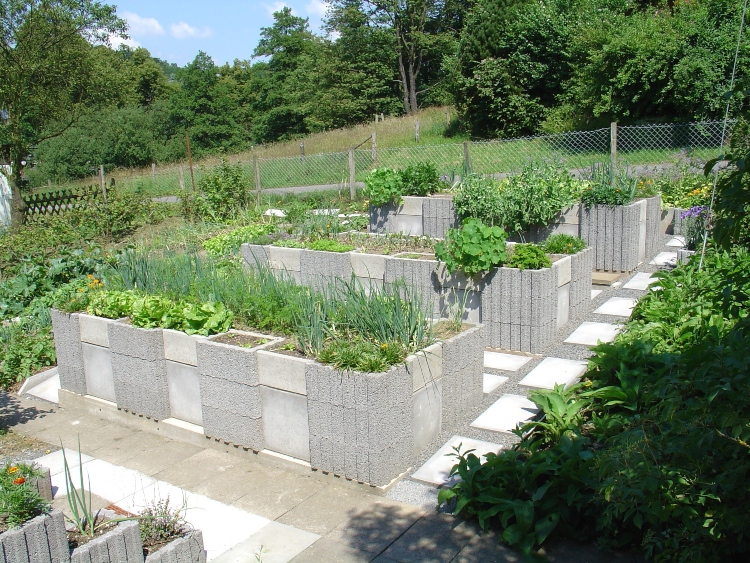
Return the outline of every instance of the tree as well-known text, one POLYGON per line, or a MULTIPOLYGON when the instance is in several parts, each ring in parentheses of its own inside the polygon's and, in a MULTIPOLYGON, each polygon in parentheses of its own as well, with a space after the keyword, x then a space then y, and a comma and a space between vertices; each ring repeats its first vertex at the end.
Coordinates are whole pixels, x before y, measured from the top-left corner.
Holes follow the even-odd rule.
POLYGON ((127 28, 125 21, 117 17, 115 7, 90 0, 5 0, 0 3, 0 104, 3 118, 0 124, 0 145, 4 156, 11 164, 9 179, 13 195, 12 222, 15 227, 23 221, 24 205, 21 197, 24 180, 23 171, 32 147, 42 141, 59 135, 76 122, 82 111, 88 106, 106 101, 110 92, 96 72, 92 42, 107 42, 111 35, 125 35, 127 28))

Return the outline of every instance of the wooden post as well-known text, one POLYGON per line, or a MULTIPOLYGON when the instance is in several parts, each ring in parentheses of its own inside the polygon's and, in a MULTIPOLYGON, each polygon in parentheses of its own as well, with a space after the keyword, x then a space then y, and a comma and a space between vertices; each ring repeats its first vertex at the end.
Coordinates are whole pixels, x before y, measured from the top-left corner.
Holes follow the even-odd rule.
POLYGON ((181 164, 179 167, 179 184, 181 191, 185 191, 184 176, 184 172, 183 167, 181 164))
POLYGON ((47 181, 47 185, 50 190, 52 188, 52 184, 51 179, 48 179, 47 181))
POLYGON ((471 162, 469 145, 469 141, 464 141, 463 145, 464 153, 464 167, 467 174, 471 172, 471 162))
POLYGON ((617 132, 618 134, 617 126, 617 122, 611 122, 610 141, 610 150, 611 168, 613 173, 617 165, 617 132))
POLYGON ((374 121, 376 125, 378 122, 379 115, 376 113, 374 115, 375 119, 374 121))
POLYGON ((105 178, 104 171, 104 166, 100 164, 99 171, 101 185, 101 189, 103 198, 103 201, 106 205, 107 201, 107 191, 105 178))
POLYGON ((377 132, 373 131, 371 137, 372 148, 371 149, 371 156, 374 163, 377 159, 377 150, 376 133, 377 132))
POLYGON ((189 168, 191 177, 192 191, 194 192, 196 191, 196 187, 195 183, 192 159, 189 136, 188 134, 185 135, 187 151, 189 168))
POLYGON ((156 170, 156 164, 154 163, 152 163, 151 168, 151 174, 152 180, 155 180, 156 170))
POLYGON ((350 197, 352 201, 356 198, 355 177, 355 169, 354 148, 349 148, 349 175, 350 193, 350 197))
POLYGON ((299 146, 300 150, 300 157, 302 162, 304 163, 305 159, 305 155, 304 144, 302 141, 299 146))
POLYGON ((384 113, 381 113, 380 116, 380 120, 381 122, 384 121, 384 113))
POLYGON ((415 139, 417 144, 419 144, 420 140, 420 125, 419 118, 415 118, 415 139))
POLYGON ((259 206, 261 202, 261 190, 260 173, 257 155, 253 155, 254 176, 255 184, 257 195, 257 202, 259 206))
POLYGON ((450 126, 451 120, 450 108, 446 108, 446 125, 449 126, 450 126))

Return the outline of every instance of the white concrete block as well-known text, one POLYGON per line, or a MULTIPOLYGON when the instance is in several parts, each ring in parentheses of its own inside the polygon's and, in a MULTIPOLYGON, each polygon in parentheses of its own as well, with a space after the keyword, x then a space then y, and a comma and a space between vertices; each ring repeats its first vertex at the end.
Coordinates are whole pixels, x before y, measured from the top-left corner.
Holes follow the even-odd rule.
POLYGON ((603 290, 591 290, 591 298, 592 300, 596 298, 599 294, 601 294, 603 290))
POLYGON ((29 388, 25 393, 44 400, 57 404, 59 400, 58 397, 58 392, 61 387, 59 373, 46 379, 39 384, 29 388))
POLYGON ((423 207, 424 197, 416 196, 404 196, 402 204, 397 211, 398 215, 403 215, 422 216, 423 212, 423 207))
POLYGON ((564 342, 566 343, 593 346, 600 342, 604 343, 613 341, 623 327, 607 323, 587 322, 583 322, 564 342))
POLYGON ((197 366, 196 341, 207 338, 199 335, 189 335, 183 332, 169 329, 163 329, 163 336, 165 359, 194 366, 197 366))
POLYGON ((112 402, 116 402, 114 379, 111 360, 111 352, 109 348, 86 343, 82 343, 81 345, 87 394, 112 402))
POLYGON ((677 262, 677 252, 660 252, 648 263, 652 265, 663 266, 675 266, 677 262))
POLYGON ((566 284, 569 284, 572 278, 571 271, 571 256, 567 256, 558 260, 554 263, 556 267, 557 273, 557 287, 560 287, 566 284))
POLYGON ((422 215, 397 215, 392 218, 393 228, 393 232, 406 234, 410 236, 423 236, 423 230, 422 215))
POLYGON ((677 248, 681 248, 685 246, 686 244, 685 237, 680 235, 677 235, 665 244, 667 245, 665 246, 677 248))
MULTIPOLYGON (((200 389, 200 374, 197 367, 167 360, 166 367, 171 417, 179 419, 202 427, 202 407, 200 389)), ((232 400, 231 396, 227 398, 228 402, 232 400)))
POLYGON ((262 409, 263 426, 266 448, 284 454, 306 461, 310 460, 307 398, 302 395, 271 388, 261 385, 260 389, 262 409))
POLYGON ((307 366, 314 362, 311 360, 263 350, 258 350, 257 359, 259 383, 268 387, 283 390, 302 395, 306 395, 306 382, 305 371, 307 366))
POLYGON ((558 329, 568 323, 570 312, 570 283, 557 288, 557 312, 556 316, 558 329))
POLYGON ((360 278, 367 278, 383 280, 385 271, 385 262, 387 257, 383 255, 374 255, 355 252, 349 254, 353 273, 360 278))
POLYGON ((413 390, 415 392, 431 382, 438 380, 443 376, 443 368, 442 364, 443 360, 441 343, 436 343, 406 358, 406 363, 408 371, 412 374, 413 382, 413 390))
POLYGON ((109 347, 108 332, 108 324, 116 321, 82 313, 79 316, 80 337, 82 342, 104 347, 109 347))
POLYGON ((499 399, 482 414, 470 424, 473 427, 498 432, 509 433, 520 424, 527 422, 533 418, 539 410, 535 403, 526 398, 525 396, 506 394, 499 399))
POLYGON ((502 445, 492 443, 459 436, 454 436, 432 456, 411 476, 414 480, 437 486, 456 483, 459 479, 457 476, 450 478, 450 470, 457 463, 457 459, 451 455, 455 453, 454 448, 459 446, 461 454, 472 450, 483 462, 487 453, 498 453, 503 449, 502 445))
POLYGON ((520 381, 520 385, 537 388, 548 389, 553 389, 556 384, 567 386, 577 381, 586 370, 587 362, 585 361, 556 358, 546 358, 520 381))
POLYGON ((496 369, 506 371, 516 371, 533 359, 532 357, 520 355, 486 351, 484 353, 484 368, 496 369))
POLYGON ((650 273, 639 272, 628 281, 623 287, 623 289, 647 290, 649 286, 658 280, 652 277, 650 273))
POLYGON ((505 376, 484 373, 483 376, 483 393, 486 394, 492 393, 494 391, 506 382, 509 378, 505 376))
POLYGON ((276 247, 272 245, 267 247, 268 251, 270 267, 274 269, 285 270, 289 272, 300 272, 300 261, 301 249, 295 248, 276 247))
POLYGON ((426 446, 439 435, 442 423, 442 381, 438 380, 427 385, 413 394, 413 417, 414 455, 418 456, 426 446))
POLYGON ((630 317, 633 309, 637 302, 637 300, 632 298, 612 297, 593 312, 597 314, 617 316, 630 317))

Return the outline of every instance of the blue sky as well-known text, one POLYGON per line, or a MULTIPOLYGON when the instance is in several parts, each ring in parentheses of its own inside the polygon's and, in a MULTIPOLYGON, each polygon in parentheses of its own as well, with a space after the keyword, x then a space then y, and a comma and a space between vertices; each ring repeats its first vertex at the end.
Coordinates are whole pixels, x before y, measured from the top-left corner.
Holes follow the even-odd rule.
POLYGON ((131 46, 144 46, 154 56, 182 66, 194 59, 199 50, 208 53, 218 65, 238 59, 250 59, 259 39, 260 28, 271 26, 273 22, 272 13, 287 5, 292 8, 294 15, 309 18, 311 28, 315 33, 319 30, 326 8, 325 0, 215 0, 211 2, 164 0, 108 0, 110 4, 116 5, 118 14, 130 23, 130 39, 124 42, 131 46))

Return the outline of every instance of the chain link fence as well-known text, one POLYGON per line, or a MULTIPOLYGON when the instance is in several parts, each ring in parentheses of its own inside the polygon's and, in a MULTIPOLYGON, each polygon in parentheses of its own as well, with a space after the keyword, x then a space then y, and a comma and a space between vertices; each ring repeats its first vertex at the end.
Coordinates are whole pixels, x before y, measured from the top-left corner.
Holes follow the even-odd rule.
MULTIPOLYGON (((610 128, 510 139, 412 146, 395 148, 376 148, 367 138, 359 148, 344 152, 311 154, 289 157, 239 160, 235 157, 230 160, 241 165, 253 187, 258 179, 262 190, 313 186, 348 187, 352 178, 361 183, 371 170, 382 167, 401 168, 420 162, 431 162, 446 180, 453 181, 469 172, 500 176, 515 173, 532 161, 545 160, 584 176, 594 163, 614 162, 621 167, 626 166, 638 173, 699 171, 706 162, 719 154, 723 134, 727 138, 734 122, 728 123, 725 133, 721 120, 683 124, 657 124, 630 126, 614 126, 610 128)), ((106 175, 105 182, 155 196, 179 196, 181 191, 197 187, 203 174, 216 164, 193 167, 192 176, 188 165, 183 163, 164 166, 153 166, 150 171, 118 170, 106 175)), ((78 184, 99 184, 102 178, 93 178, 78 184)), ((56 189, 60 187, 51 185, 46 189, 56 189)))

